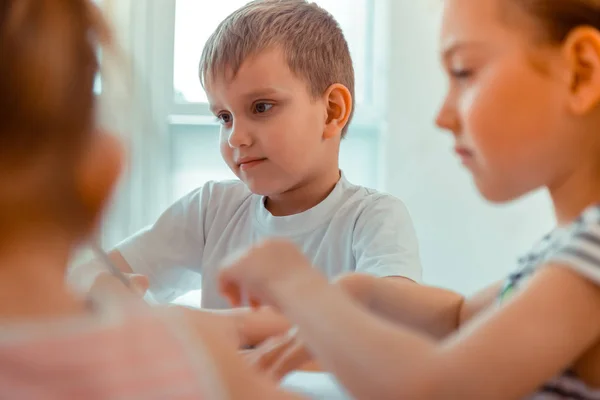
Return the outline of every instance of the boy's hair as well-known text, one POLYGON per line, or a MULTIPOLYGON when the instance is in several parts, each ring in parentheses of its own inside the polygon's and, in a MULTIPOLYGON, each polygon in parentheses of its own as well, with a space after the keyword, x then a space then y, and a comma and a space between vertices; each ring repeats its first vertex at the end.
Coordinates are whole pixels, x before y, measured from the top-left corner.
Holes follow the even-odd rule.
MULTIPOLYGON (((238 9, 221 22, 208 40, 203 50, 200 62, 200 78, 203 86, 206 80, 211 80, 228 70, 235 76, 246 59, 271 47, 280 47, 284 52, 288 66, 294 74, 306 81, 310 94, 315 98, 321 96, 330 85, 337 83, 346 86, 354 99, 354 71, 348 45, 339 25, 332 15, 314 3, 310 3, 304 0, 255 0, 238 9)), ((341 135, 346 133, 350 118, 341 135)))
POLYGON ((580 26, 587 26, 592 27, 600 31, 600 0, 509 0, 513 3, 520 7, 539 21, 545 34, 545 39, 558 43, 564 41, 572 30, 580 26))
POLYGON ((62 167, 72 166, 75 159, 80 156, 83 143, 91 137, 95 118, 93 85, 98 71, 97 43, 108 41, 108 30, 97 7, 89 0, 0 0, 0 226, 10 218, 16 221, 15 210, 33 220, 32 210, 37 206, 49 210, 60 204, 64 188, 71 184, 73 171, 62 167))

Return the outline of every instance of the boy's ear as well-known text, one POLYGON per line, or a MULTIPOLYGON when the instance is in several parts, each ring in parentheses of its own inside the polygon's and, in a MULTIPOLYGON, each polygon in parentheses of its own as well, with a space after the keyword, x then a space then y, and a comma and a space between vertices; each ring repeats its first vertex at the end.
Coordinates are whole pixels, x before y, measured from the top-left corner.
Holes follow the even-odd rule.
POLYGON ((352 96, 348 88, 341 84, 337 83, 329 86, 324 95, 325 103, 327 107, 327 113, 326 124, 323 136, 324 139, 329 139, 340 136, 344 128, 347 124, 351 115, 353 106, 353 101, 352 96))
POLYGON ((600 31, 590 27, 581 27, 573 30, 568 36, 563 46, 564 55, 567 62, 570 91, 571 98, 570 105, 571 110, 577 114, 585 114, 600 105, 600 31))
POLYGON ((83 207, 84 216, 89 224, 86 228, 92 232, 99 222, 121 174, 124 160, 124 151, 120 141, 116 136, 103 131, 94 133, 81 159, 77 173, 77 187, 83 207))

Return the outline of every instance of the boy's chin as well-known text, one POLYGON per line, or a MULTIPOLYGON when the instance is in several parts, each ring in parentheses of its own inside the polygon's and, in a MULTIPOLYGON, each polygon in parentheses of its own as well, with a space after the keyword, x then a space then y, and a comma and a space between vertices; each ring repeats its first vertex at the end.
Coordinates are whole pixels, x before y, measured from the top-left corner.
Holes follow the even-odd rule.
POLYGON ((245 183, 245 184, 252 193, 262 196, 272 196, 282 192, 285 190, 280 190, 271 182, 267 182, 261 179, 251 179, 240 177, 240 180, 245 183))

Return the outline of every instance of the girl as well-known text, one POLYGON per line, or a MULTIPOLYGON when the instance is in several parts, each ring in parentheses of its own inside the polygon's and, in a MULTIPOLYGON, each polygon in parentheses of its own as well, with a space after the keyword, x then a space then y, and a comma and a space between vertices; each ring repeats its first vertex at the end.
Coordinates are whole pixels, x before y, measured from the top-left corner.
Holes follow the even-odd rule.
POLYGON ((64 277, 71 252, 83 240, 91 236, 121 169, 122 159, 119 143, 111 136, 97 130, 94 124, 94 78, 98 71, 96 56, 97 44, 108 44, 110 36, 97 9, 90 0, 0 0, 0 397, 15 399, 198 399, 297 398, 281 391, 269 381, 254 374, 236 353, 236 330, 223 319, 182 309, 153 310, 126 290, 110 290, 111 296, 99 295, 90 300, 82 299, 67 289, 64 277))
POLYGON ((491 202, 507 202, 543 186, 552 196, 558 227, 531 250, 512 275, 468 299, 447 290, 407 284, 403 290, 391 290, 388 284, 363 277, 342 278, 338 285, 330 286, 306 261, 292 245, 282 242, 266 242, 230 265, 222 274, 223 291, 237 304, 242 291, 256 302, 277 306, 297 327, 297 335, 263 351, 275 355, 275 368, 289 369, 306 358, 310 352, 323 367, 333 372, 357 399, 559 399, 600 399, 600 0, 445 0, 442 36, 442 61, 450 81, 449 90, 436 124, 454 134, 457 155, 470 171, 480 192, 491 202))

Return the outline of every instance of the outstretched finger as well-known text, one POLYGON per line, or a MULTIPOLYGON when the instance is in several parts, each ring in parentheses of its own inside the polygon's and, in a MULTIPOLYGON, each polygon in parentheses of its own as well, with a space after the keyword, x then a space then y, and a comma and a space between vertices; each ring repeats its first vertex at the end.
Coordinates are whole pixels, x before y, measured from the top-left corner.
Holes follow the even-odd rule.
POLYGON ((283 336, 270 338, 257 348, 252 355, 249 356, 249 361, 256 367, 262 370, 270 370, 273 363, 292 345, 288 337, 283 336))
POLYGON ((285 349, 285 350, 273 363, 269 371, 269 374, 279 381, 291 372, 298 369, 310 359, 310 356, 301 342, 296 341, 285 349))

